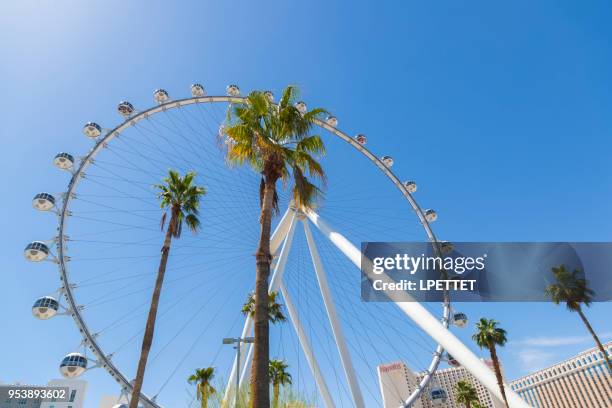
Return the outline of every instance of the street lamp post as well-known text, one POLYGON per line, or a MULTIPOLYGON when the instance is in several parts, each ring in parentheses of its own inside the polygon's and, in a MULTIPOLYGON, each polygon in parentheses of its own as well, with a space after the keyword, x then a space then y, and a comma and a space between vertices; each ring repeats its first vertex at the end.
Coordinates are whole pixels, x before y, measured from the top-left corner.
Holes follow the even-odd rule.
POLYGON ((240 367, 240 355, 241 343, 254 343, 255 339, 254 337, 246 337, 242 338, 238 337, 238 338, 223 338, 223 344, 234 344, 234 348, 236 349, 236 374, 235 397, 235 408, 238 408, 239 398, 239 394, 240 372, 241 374, 240 367))

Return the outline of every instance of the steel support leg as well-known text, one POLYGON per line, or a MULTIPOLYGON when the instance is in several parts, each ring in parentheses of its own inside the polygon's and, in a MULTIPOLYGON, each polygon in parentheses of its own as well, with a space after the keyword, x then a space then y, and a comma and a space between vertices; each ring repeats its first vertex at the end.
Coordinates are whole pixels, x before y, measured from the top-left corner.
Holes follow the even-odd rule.
POLYGON ((356 408, 364 408, 365 406, 363 398, 355 373, 350 354, 347 348, 346 343, 340 323, 338 319, 336 310, 329 287, 326 274, 320 259, 318 251, 308 224, 308 220, 303 220, 303 224, 306 237, 314 268, 327 314, 332 330, 335 342, 337 346, 345 376, 347 380, 353 401, 356 408))
MULTIPOLYGON (((405 314, 409 317, 435 341, 451 354, 458 362, 470 372, 492 393, 501 400, 501 394, 493 371, 470 350, 451 332, 441 324, 439 320, 419 303, 415 301, 409 301, 413 299, 406 293, 390 292, 389 296, 405 314)), ((341 234, 335 231, 314 212, 310 211, 306 215, 314 225, 346 256, 359 268, 361 268, 362 256, 361 252, 341 234)), ((529 408, 528 404, 515 393, 509 386, 505 385, 506 395, 511 408, 529 408)), ((394 282, 384 273, 376 276, 384 282, 394 282)), ((365 263, 370 261, 364 258, 365 263)))

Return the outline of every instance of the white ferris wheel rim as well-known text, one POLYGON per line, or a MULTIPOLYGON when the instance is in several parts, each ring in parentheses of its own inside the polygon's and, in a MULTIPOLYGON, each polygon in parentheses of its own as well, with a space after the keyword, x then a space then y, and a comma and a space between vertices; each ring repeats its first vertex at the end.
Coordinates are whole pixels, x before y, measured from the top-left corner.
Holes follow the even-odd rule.
MULTIPOLYGON (((75 198, 77 185, 84 176, 86 168, 93 163, 98 153, 125 130, 135 125, 143 119, 147 119, 158 113, 184 106, 196 104, 230 103, 240 103, 245 101, 247 97, 237 96, 200 96, 168 101, 161 103, 146 110, 137 112, 125 119, 122 123, 98 137, 94 146, 86 155, 82 157, 71 178, 61 206, 59 210, 59 220, 58 237, 56 241, 57 249, 57 260, 62 286, 62 292, 68 304, 68 309, 83 338, 83 344, 89 348, 97 359, 97 366, 105 369, 119 384, 123 392, 131 393, 132 385, 127 378, 112 361, 112 355, 106 355, 96 340, 95 335, 89 328, 81 313, 82 308, 77 304, 73 290, 74 286, 70 282, 68 270, 66 266, 68 259, 65 246, 66 237, 64 233, 70 213, 70 201, 75 198)), ((437 247, 438 241, 426 217, 425 212, 400 180, 382 160, 341 130, 322 121, 317 119, 315 124, 338 137, 356 149, 377 166, 402 194, 411 206, 426 234, 428 241, 437 247)), ((417 399, 428 385, 442 358, 443 348, 438 344, 432 355, 432 360, 423 378, 405 402, 403 406, 408 406, 417 399)), ((448 329, 450 318, 450 302, 447 297, 443 304, 442 321, 443 326, 448 329)), ((149 397, 141 392, 140 398, 146 407, 161 408, 154 397, 149 397)))

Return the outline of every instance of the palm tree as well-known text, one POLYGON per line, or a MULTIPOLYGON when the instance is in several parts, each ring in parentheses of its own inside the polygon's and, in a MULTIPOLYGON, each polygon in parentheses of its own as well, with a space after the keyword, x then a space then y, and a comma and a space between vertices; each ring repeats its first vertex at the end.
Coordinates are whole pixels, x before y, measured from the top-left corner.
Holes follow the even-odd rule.
POLYGON ((278 360, 274 359, 269 361, 269 373, 270 381, 273 386, 273 400, 272 407, 277 408, 278 406, 280 387, 282 385, 292 385, 292 377, 287 371, 288 365, 282 360, 278 360))
POLYGON ((498 322, 492 319, 481 318, 476 324, 477 332, 471 337, 481 349, 486 348, 489 350, 495 373, 498 385, 506 407, 509 408, 504 388, 500 365, 496 350, 496 345, 504 346, 507 341, 506 335, 506 331, 498 326, 498 322))
POLYGON ((455 388, 456 396, 456 402, 459 404, 464 404, 466 408, 473 408, 474 406, 473 404, 479 402, 476 390, 470 382, 466 381, 458 381, 455 388))
MULTIPOLYGON (((268 295, 268 320, 274 324, 278 322, 282 322, 286 321, 286 317, 282 311, 282 305, 276 301, 277 295, 278 292, 270 292, 268 295)), ((255 294, 251 293, 247 299, 247 302, 243 305, 242 310, 243 315, 249 315, 254 318, 255 312, 255 294)))
POLYGON ((153 339, 158 306, 172 239, 181 237, 183 222, 194 233, 198 231, 200 224, 198 217, 200 198, 207 193, 204 188, 194 184, 195 172, 189 172, 183 178, 175 170, 170 170, 168 177, 164 179, 164 184, 154 186, 158 191, 158 197, 161 201, 161 207, 164 212, 161 219, 161 229, 164 229, 168 211, 170 212, 170 218, 161 250, 161 257, 147 320, 136 376, 133 387, 132 397, 130 401, 130 408, 137 408, 139 397, 142 387, 148 357, 153 339))
POLYGON ((578 313, 587 329, 592 336, 596 344, 607 363, 609 371, 612 375, 612 365, 610 359, 603 346, 599 338, 596 334, 590 323, 587 319, 582 309, 582 304, 589 307, 595 292, 588 287, 588 281, 581 277, 581 271, 576 269, 572 272, 566 271, 564 264, 557 267, 553 267, 552 271, 557 283, 549 285, 545 290, 546 295, 557 305, 561 303, 565 303, 568 310, 578 313))
POLYGON ((327 111, 318 108, 302 113, 293 104, 297 94, 297 89, 289 85, 283 92, 278 105, 274 105, 264 93, 259 91, 251 92, 243 103, 233 104, 228 112, 227 123, 222 131, 226 138, 227 157, 229 162, 237 165, 248 164, 261 174, 260 187, 260 202, 261 210, 259 220, 261 227, 259 242, 256 252, 256 273, 254 330, 255 338, 252 374, 252 407, 257 408, 269 408, 269 330, 267 292, 272 257, 270 251, 271 222, 273 213, 278 211, 277 181, 282 180, 284 185, 292 180, 293 202, 298 209, 310 208, 320 193, 320 189, 313 184, 306 175, 324 180, 324 171, 315 156, 325 153, 322 139, 317 135, 309 135, 313 125, 327 111))
POLYGON ((211 385, 211 382, 214 377, 214 367, 208 367, 206 368, 196 369, 195 373, 189 376, 187 381, 191 384, 196 384, 197 389, 196 396, 199 401, 201 401, 201 408, 207 408, 209 397, 216 393, 216 389, 211 385))

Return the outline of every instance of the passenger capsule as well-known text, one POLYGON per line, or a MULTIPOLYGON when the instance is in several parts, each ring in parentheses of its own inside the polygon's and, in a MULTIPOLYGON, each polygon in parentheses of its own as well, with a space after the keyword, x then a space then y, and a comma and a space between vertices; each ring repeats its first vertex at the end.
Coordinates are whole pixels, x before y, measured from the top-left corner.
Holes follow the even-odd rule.
POLYGON ((450 366, 455 367, 461 366, 460 365, 460 364, 453 356, 448 353, 446 353, 446 360, 450 366))
POLYGON ((274 96, 273 92, 269 91, 265 91, 264 94, 264 95, 268 100, 271 103, 275 102, 274 101, 274 96))
POLYGON ((403 183, 405 188, 406 188, 409 193, 413 193, 417 191, 417 185, 415 181, 407 181, 403 183))
POLYGON ((337 127, 338 123, 338 121, 336 117, 331 115, 329 116, 327 116, 325 120, 326 124, 333 127, 337 127))
POLYGON ((28 244, 24 250, 24 255, 27 260, 33 262, 39 262, 44 260, 50 255, 50 250, 48 246, 44 243, 40 241, 34 241, 28 244))
POLYGON ((453 318, 453 323, 456 327, 461 328, 465 327, 468 322, 468 318, 466 314, 461 312, 457 312, 459 313, 454 313, 453 318))
POLYGON ((70 353, 65 356, 62 361, 60 365, 60 373, 66 378, 74 378, 79 376, 85 372, 87 368, 87 361, 86 357, 79 353, 70 353))
POLYGON ((120 102, 117 108, 118 112, 124 117, 127 118, 131 116, 134 112, 134 108, 132 104, 131 103, 126 101, 121 101, 123 102, 120 102))
POLYGON ((231 84, 226 87, 226 91, 227 95, 232 97, 236 97, 240 95, 240 90, 238 86, 234 84, 231 84))
POLYGON ((83 128, 83 133, 88 137, 93 139, 99 137, 102 131, 102 130, 101 126, 96 123, 92 122, 87 122, 83 128))
POLYGON ((394 161, 392 157, 390 156, 383 156, 381 159, 381 160, 386 167, 392 167, 394 163, 394 161))
POLYGON ((360 145, 365 145, 367 142, 367 138, 365 135, 361 134, 357 134, 354 138, 360 145))
POLYGON ((63 170, 67 170, 73 167, 74 163, 74 157, 67 153, 65 153, 61 152, 63 153, 58 153, 54 158, 53 163, 56 167, 63 170))
POLYGON ((305 114, 307 111, 307 105, 302 101, 298 101, 300 102, 296 102, 294 106, 301 114, 305 114))
POLYGON ((191 85, 191 93, 193 97, 201 97, 205 96, 205 90, 203 86, 201 84, 197 83, 191 85))
POLYGON ((40 211, 48 211, 54 208, 55 204, 55 198, 51 194, 47 193, 39 193, 34 196, 32 203, 34 208, 40 211))
POLYGON ((435 388, 431 390, 430 395, 431 400, 433 406, 442 406, 446 403, 447 399, 447 395, 445 391, 443 389, 439 388, 435 388))
POLYGON ((428 222, 432 222, 436 221, 438 216, 437 215, 436 211, 432 209, 429 209, 425 211, 425 218, 426 218, 428 222))
POLYGON ((59 309, 59 305, 58 301, 54 298, 50 296, 45 296, 37 299, 32 307, 32 313, 35 318, 42 320, 46 320, 51 318, 55 316, 59 309))
POLYGON ((154 91, 154 99, 158 104, 162 104, 168 101, 169 100, 169 96, 166 90, 162 89, 158 89, 154 91))

